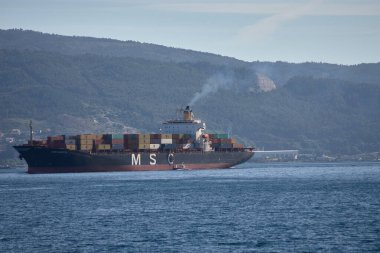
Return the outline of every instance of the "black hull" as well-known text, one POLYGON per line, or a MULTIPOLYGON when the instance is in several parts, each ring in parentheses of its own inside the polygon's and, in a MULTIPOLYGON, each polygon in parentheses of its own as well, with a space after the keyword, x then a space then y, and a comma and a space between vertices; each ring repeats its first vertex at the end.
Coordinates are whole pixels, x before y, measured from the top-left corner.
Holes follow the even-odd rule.
POLYGON ((228 168, 246 161, 253 156, 253 151, 247 149, 243 150, 206 152, 198 151, 164 152, 114 152, 94 153, 61 149, 55 149, 37 146, 27 146, 26 145, 13 147, 20 153, 21 158, 25 159, 28 165, 28 173, 55 173, 78 172, 94 172, 117 171, 151 171, 164 170, 187 169, 205 169, 228 168))

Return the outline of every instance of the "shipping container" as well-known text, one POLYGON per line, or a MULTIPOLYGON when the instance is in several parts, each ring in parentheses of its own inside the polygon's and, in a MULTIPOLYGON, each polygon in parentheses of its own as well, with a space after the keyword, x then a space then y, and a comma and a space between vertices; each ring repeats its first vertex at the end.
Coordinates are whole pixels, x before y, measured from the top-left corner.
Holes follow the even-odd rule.
POLYGON ((238 149, 244 148, 244 145, 243 144, 236 143, 232 144, 233 146, 233 148, 240 148, 238 149))
POLYGON ((216 148, 229 149, 233 147, 232 144, 228 143, 217 143, 212 146, 216 148))
POLYGON ((66 149, 71 150, 76 150, 76 145, 74 144, 66 144, 66 149))
POLYGON ((124 135, 122 134, 112 134, 112 140, 119 139, 123 140, 124 139, 124 135))
POLYGON ((228 139, 227 137, 227 139, 219 138, 215 138, 211 140, 213 143, 226 143, 230 144, 232 143, 232 139, 228 139))
POLYGON ((161 144, 161 139, 151 139, 150 142, 150 144, 161 144))
POLYGON ((161 134, 150 134, 150 138, 153 139, 160 139, 161 138, 161 134))
POLYGON ((117 144, 124 144, 124 140, 122 139, 112 139, 112 145, 117 144))
POLYGON ((160 144, 151 144, 150 143, 149 148, 152 149, 156 150, 160 148, 160 144))
POLYGON ((139 137, 139 139, 150 139, 150 134, 140 134, 139 137))
POLYGON ((115 150, 123 150, 124 149, 124 145, 122 144, 112 144, 112 149, 115 150))
POLYGON ((65 135, 60 135, 56 136, 49 136, 48 138, 48 142, 55 141, 64 141, 65 139, 65 135))
POLYGON ((228 134, 210 134, 210 138, 223 139, 224 139, 228 138, 228 134))
POLYGON ((124 134, 124 139, 127 140, 125 139, 130 140, 138 140, 139 138, 139 134, 124 134))
POLYGON ((173 142, 173 140, 172 139, 168 139, 165 138, 161 139, 161 144, 172 144, 173 142))
POLYGON ((124 145, 136 145, 134 144, 138 145, 139 141, 137 140, 124 140, 124 145))
POLYGON ((98 139, 96 140, 95 141, 95 145, 105 144, 109 144, 108 143, 104 143, 106 142, 102 139, 98 139))
POLYGON ((63 140, 48 140, 47 142, 48 144, 53 143, 63 143, 64 145, 65 141, 63 140))
POLYGON ((102 141, 103 139, 103 144, 111 144, 112 142, 112 134, 103 134, 102 141))
POLYGON ((172 139, 172 134, 161 134, 161 139, 172 139))
POLYGON ((150 139, 139 139, 139 144, 150 144, 150 142, 151 144, 150 139))
POLYGON ((93 149, 93 146, 91 145, 81 145, 79 146, 80 150, 84 150, 88 151, 93 149))
POLYGON ((88 139, 80 139, 79 141, 79 145, 93 145, 95 141, 96 140, 88 139))
POLYGON ((140 149, 150 149, 150 144, 139 144, 138 147, 140 149))
POLYGON ((32 140, 32 141, 31 143, 29 139, 28 144, 36 146, 46 146, 47 143, 46 140, 32 140))
POLYGON ((111 149, 111 145, 109 144, 99 144, 97 147, 98 150, 110 150, 111 149))
POLYGON ((95 140, 97 136, 94 134, 81 134, 83 135, 79 135, 79 138, 82 140, 95 140))

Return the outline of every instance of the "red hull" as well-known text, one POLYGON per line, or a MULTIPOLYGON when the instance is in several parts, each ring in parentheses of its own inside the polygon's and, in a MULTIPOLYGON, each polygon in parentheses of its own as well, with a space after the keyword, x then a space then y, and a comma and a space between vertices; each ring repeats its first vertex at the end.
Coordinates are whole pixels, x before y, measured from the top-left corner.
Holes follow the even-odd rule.
POLYGON ((95 166, 65 167, 28 167, 28 173, 32 174, 37 173, 66 173, 89 172, 99 172, 122 171, 155 171, 176 170, 181 169, 185 170, 187 169, 191 170, 214 169, 219 169, 228 168, 232 165, 225 163, 210 163, 206 164, 186 164, 185 166, 179 165, 157 165, 153 166, 149 165, 138 165, 134 166, 130 165, 106 166, 108 167, 100 166, 95 166))

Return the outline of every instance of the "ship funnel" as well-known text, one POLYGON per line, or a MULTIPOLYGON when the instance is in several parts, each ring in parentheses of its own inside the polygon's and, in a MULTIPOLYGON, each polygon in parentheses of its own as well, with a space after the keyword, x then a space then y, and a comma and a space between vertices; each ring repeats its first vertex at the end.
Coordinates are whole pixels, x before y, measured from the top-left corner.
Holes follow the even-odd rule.
POLYGON ((190 110, 190 106, 187 106, 183 113, 183 119, 186 121, 192 121, 193 119, 193 114, 191 108, 190 110))

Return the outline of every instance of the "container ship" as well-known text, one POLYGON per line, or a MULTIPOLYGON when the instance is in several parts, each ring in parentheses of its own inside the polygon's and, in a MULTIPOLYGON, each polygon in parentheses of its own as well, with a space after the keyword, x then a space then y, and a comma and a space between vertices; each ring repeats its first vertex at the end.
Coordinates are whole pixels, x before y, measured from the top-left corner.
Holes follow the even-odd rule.
POLYGON ((254 149, 250 147, 245 147, 233 138, 229 138, 228 134, 217 134, 205 133, 206 124, 199 119, 195 119, 191 109, 188 105, 182 112, 183 118, 164 122, 161 129, 161 134, 83 134, 71 136, 61 135, 48 137, 44 140, 33 140, 32 125, 30 132, 30 139, 27 144, 13 146, 19 153, 20 159, 25 159, 28 165, 28 173, 50 173, 83 172, 132 171, 146 171, 192 169, 205 169, 228 168, 244 162, 251 158, 254 154, 254 149))

